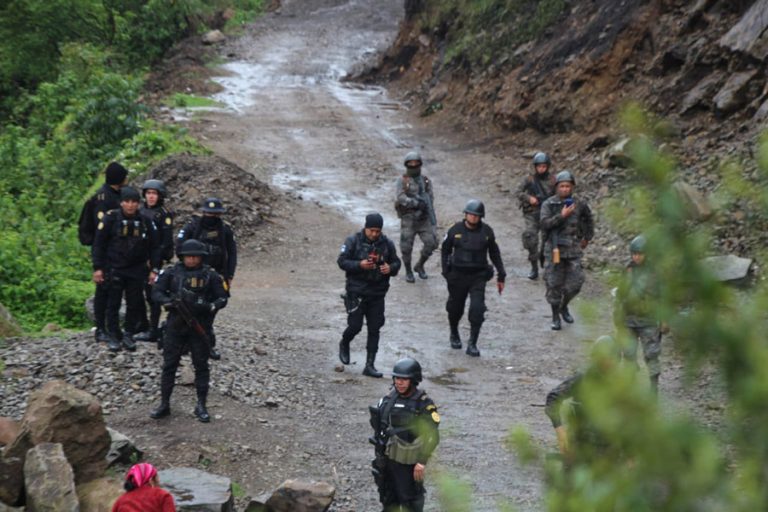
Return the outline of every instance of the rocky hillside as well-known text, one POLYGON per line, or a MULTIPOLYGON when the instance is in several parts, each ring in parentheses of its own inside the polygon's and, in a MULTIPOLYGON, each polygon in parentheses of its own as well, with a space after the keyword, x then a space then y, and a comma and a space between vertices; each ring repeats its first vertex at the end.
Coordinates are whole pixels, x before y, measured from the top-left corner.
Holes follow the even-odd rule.
MULTIPOLYGON (((768 51, 768 0, 497 0, 486 2, 409 0, 398 39, 372 74, 374 80, 387 79, 406 93, 422 112, 440 122, 461 122, 466 127, 497 130, 524 156, 536 147, 553 152, 558 168, 571 167, 592 186, 592 199, 598 201, 626 181, 621 158, 610 158, 610 147, 624 138, 617 115, 628 101, 638 101, 664 121, 658 125, 668 147, 678 156, 683 179, 706 195, 721 189, 724 161, 736 162, 740 175, 751 181, 762 179, 754 159, 758 137, 768 118, 768 90, 765 64, 768 51)), ((766 245, 766 217, 759 206, 734 200, 732 195, 722 193, 715 229, 719 236, 717 251, 749 255, 766 245)))

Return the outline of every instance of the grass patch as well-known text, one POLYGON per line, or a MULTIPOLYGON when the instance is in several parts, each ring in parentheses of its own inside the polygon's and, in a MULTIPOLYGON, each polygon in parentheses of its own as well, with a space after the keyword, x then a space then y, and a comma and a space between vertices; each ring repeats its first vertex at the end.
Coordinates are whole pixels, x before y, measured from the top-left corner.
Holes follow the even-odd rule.
POLYGON ((224 104, 209 98, 187 94, 181 93, 176 93, 166 99, 165 104, 171 107, 178 108, 220 108, 224 106, 224 104))
POLYGON ((241 485, 236 482, 233 481, 231 484, 232 494, 234 498, 242 498, 246 496, 246 492, 241 485))

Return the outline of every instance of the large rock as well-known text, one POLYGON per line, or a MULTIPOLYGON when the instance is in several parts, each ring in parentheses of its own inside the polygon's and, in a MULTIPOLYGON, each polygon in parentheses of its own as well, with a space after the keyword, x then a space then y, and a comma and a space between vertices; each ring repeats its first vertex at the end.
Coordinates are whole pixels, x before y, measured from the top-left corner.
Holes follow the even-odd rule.
POLYGON ((720 39, 719 44, 732 51, 750 54, 758 60, 763 61, 768 57, 768 0, 756 0, 752 6, 745 13, 737 24, 720 39))
POLYGON ((173 495, 178 511, 187 510, 217 512, 234 512, 234 501, 231 488, 231 481, 227 477, 212 474, 193 468, 171 468, 159 472, 159 478, 163 487, 173 495))
POLYGON ((735 111, 747 103, 749 99, 747 96, 747 86, 750 80, 757 74, 757 70, 750 70, 732 74, 723 86, 713 99, 716 109, 721 112, 727 113, 735 111))
POLYGON ((700 193, 695 187, 687 183, 681 181, 674 183, 673 186, 680 199, 688 208, 694 219, 700 221, 705 220, 712 216, 713 212, 712 208, 707 198, 700 193))
POLYGON ((110 512, 115 501, 125 492, 123 488, 122 482, 112 478, 104 477, 77 486, 76 490, 80 506, 80 512, 110 512))
POLYGON ((335 487, 325 482, 308 482, 297 480, 287 480, 275 491, 266 503, 267 511, 272 512, 325 512, 331 506, 335 493, 335 487))
POLYGON ((226 36, 219 30, 212 30, 203 35, 202 40, 203 44, 210 45, 226 42, 226 36))
POLYGON ((22 329, 13 317, 11 313, 0 303, 0 338, 18 336, 22 334, 22 329))
POLYGON ((26 507, 29 512, 79 512, 80 509, 74 482, 74 473, 64 453, 62 445, 58 443, 41 443, 28 451, 24 467, 24 474, 26 497, 26 507))
POLYGON ((714 256, 703 259, 702 262, 713 274, 717 280, 725 282, 742 280, 747 278, 753 259, 743 258, 733 255, 726 255, 724 256, 714 256))
POLYGON ((110 447, 110 437, 104 422, 100 405, 95 397, 63 381, 50 381, 30 395, 27 409, 22 420, 22 430, 27 430, 30 434, 33 444, 48 442, 61 443, 68 459, 74 470, 77 483, 83 483, 102 476, 107 466, 106 457, 110 447))
POLYGON ((606 152, 606 157, 610 166, 619 167, 625 168, 630 166, 632 161, 628 151, 631 143, 631 138, 626 137, 613 144, 606 152))
POLYGON ((106 458, 109 466, 118 463, 129 464, 141 459, 143 452, 136 447, 132 440, 123 434, 117 431, 107 427, 111 442, 109 451, 106 458))
POLYGON ((11 444, 17 437, 20 432, 20 422, 14 420, 10 418, 0 417, 0 446, 5 446, 11 444))
POLYGON ((697 107, 709 108, 709 100, 719 89, 720 85, 723 80, 723 75, 717 72, 707 76, 698 82, 685 96, 682 103, 681 112, 685 113, 697 107))
POLYGON ((5 447, 0 456, 0 501, 12 505, 18 504, 23 494, 24 478, 24 463, 28 450, 33 447, 29 431, 22 430, 13 442, 9 445, 5 447))

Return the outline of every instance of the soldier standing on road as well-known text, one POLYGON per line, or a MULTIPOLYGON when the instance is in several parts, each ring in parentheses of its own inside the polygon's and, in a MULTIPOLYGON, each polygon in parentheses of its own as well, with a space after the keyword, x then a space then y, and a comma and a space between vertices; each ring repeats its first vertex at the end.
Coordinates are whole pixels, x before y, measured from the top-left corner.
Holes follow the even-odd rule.
POLYGON ((145 283, 154 281, 161 263, 160 248, 156 226, 138 213, 140 197, 139 192, 131 187, 122 187, 120 209, 107 212, 97 226, 96 236, 92 250, 93 271, 93 280, 98 285, 105 285, 107 289, 106 324, 109 350, 114 351, 120 350, 120 342, 128 350, 132 351, 136 349, 132 330, 140 323, 140 315, 144 311, 142 290, 145 283), (124 294, 126 303, 125 332, 121 331, 119 323, 119 310, 124 294))
POLYGON ((429 278, 423 266, 437 246, 436 219, 433 203, 434 198, 431 180, 421 173, 422 161, 420 154, 415 151, 410 151, 405 158, 406 173, 397 180, 396 189, 395 208, 401 221, 401 232, 400 243, 403 263, 406 273, 406 281, 410 283, 415 282, 414 269, 421 279, 429 278), (420 237, 423 246, 420 258, 412 269, 411 260, 414 242, 416 235, 420 237))
POLYGON ((594 225, 592 213, 586 200, 572 196, 575 185, 575 179, 570 171, 564 170, 556 175, 556 194, 545 201, 541 208, 541 228, 544 234, 546 263, 545 275, 546 287, 546 299, 552 310, 552 330, 561 330, 560 316, 566 323, 573 323, 574 320, 567 306, 579 292, 585 280, 585 276, 581 264, 583 251, 594 236, 594 225))
POLYGON ((464 220, 458 222, 449 229, 441 246, 442 266, 442 274, 446 280, 449 295, 446 306, 450 329, 450 343, 452 348, 461 350, 462 344, 458 329, 459 321, 463 315, 467 296, 470 298, 469 314, 470 332, 466 353, 474 358, 481 355, 476 345, 486 309, 485 300, 485 290, 486 282, 493 278, 495 265, 497 273, 497 290, 500 295, 504 289, 506 274, 494 233, 490 226, 482 222, 485 212, 484 204, 478 200, 469 200, 464 209, 464 220), (493 266, 488 263, 489 256, 493 266))
POLYGON ((209 387, 209 339, 216 313, 227 305, 228 295, 224 288, 222 277, 207 265, 203 264, 204 257, 208 255, 205 245, 200 241, 193 239, 184 242, 178 252, 183 261, 161 271, 152 292, 153 302, 167 306, 169 312, 163 350, 163 364, 161 382, 161 404, 149 414, 151 418, 158 419, 170 415, 170 401, 181 356, 185 349, 190 351, 195 372, 195 385, 197 396, 197 402, 194 412, 199 421, 208 423, 210 419, 206 404, 209 387), (192 320, 183 316, 182 306, 193 316, 192 320))
POLYGON ((384 511, 419 512, 423 510, 425 498, 424 480, 426 463, 439 443, 438 427, 440 420, 435 404, 418 385, 422 380, 422 372, 420 364, 415 359, 403 358, 396 363, 393 370, 393 389, 374 406, 370 407, 371 421, 375 434, 370 440, 375 446, 376 457, 372 464, 374 477, 384 511))
MULTIPOLYGON (((185 241, 191 239, 199 240, 206 246, 207 254, 204 258, 204 263, 214 269, 224 280, 225 289, 229 295, 237 264, 237 246, 234 233, 230 225, 221 218, 222 214, 226 212, 221 199, 215 197, 205 198, 200 208, 203 216, 193 215, 178 233, 176 249, 177 254, 185 241)), ((212 331, 210 358, 218 361, 222 356, 216 349, 216 335, 212 331)))
MULTIPOLYGON (((120 189, 125 183, 128 172, 123 166, 116 162, 112 162, 105 168, 105 182, 98 190, 85 204, 80 215, 78 232, 80 241, 83 245, 92 246, 94 242, 98 225, 109 210, 120 209, 120 189)), ((94 299, 95 335, 96 341, 108 342, 105 319, 108 291, 107 282, 96 283, 94 299)))
POLYGON ((383 374, 377 370, 374 365, 379 344, 380 330, 385 322, 385 296, 389 288, 389 279, 397 274, 401 265, 394 243, 382 234, 383 218, 379 213, 373 213, 366 216, 364 229, 346 239, 337 260, 338 265, 346 274, 346 290, 344 302, 348 314, 347 325, 339 345, 339 358, 344 365, 350 364, 350 343, 362 329, 364 318, 367 325, 366 365, 362 373, 367 376, 381 378, 383 374))
POLYGON ((661 352, 662 333, 667 327, 659 321, 654 311, 659 294, 659 283, 651 268, 646 261, 645 250, 646 240, 643 235, 639 235, 630 242, 631 261, 627 267, 625 278, 618 290, 617 297, 618 305, 615 309, 617 327, 628 329, 630 336, 630 346, 624 350, 625 357, 636 364, 636 358, 638 341, 642 346, 644 357, 649 374, 652 390, 658 393, 658 385, 661 369, 659 359, 661 352))
MULTIPOLYGON (((171 261, 174 254, 173 225, 174 213, 163 204, 167 195, 167 191, 163 181, 155 179, 146 180, 142 187, 142 194, 144 198, 144 202, 139 211, 142 216, 148 220, 153 222, 159 233, 160 253, 164 264, 171 261)), ((157 341, 159 332, 158 328, 161 311, 160 305, 152 302, 151 298, 152 284, 148 283, 145 287, 145 297, 150 309, 149 324, 146 323, 146 316, 142 315, 143 325, 137 330, 142 331, 133 338, 138 341, 157 341)))
POLYGON ((533 158, 533 164, 534 172, 526 177, 518 187, 517 194, 524 217, 525 227, 522 236, 523 247, 528 251, 528 258, 532 269, 527 277, 533 281, 538 278, 538 266, 539 260, 543 260, 543 255, 540 251, 540 218, 541 204, 554 194, 554 176, 550 174, 551 161, 549 156, 542 152, 537 152, 533 158))

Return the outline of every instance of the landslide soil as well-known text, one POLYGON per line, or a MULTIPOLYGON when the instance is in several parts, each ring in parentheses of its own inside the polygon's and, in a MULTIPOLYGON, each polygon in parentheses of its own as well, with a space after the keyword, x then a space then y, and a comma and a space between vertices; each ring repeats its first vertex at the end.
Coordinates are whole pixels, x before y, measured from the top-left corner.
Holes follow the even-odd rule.
MULTIPOLYGON (((597 274, 591 274, 576 310, 577 323, 556 334, 550 330, 543 282, 526 280, 527 266, 520 242, 521 220, 514 200, 498 186, 499 180, 517 181, 508 171, 527 167, 526 147, 502 151, 490 140, 436 126, 428 126, 382 90, 340 81, 387 47, 395 37, 402 7, 399 2, 306 0, 286 3, 220 50, 239 71, 251 70, 235 109, 195 114, 187 125, 210 148, 263 181, 287 190, 278 214, 269 219, 269 238, 262 243, 258 229, 244 245, 229 305, 217 318, 222 363, 212 363, 211 424, 199 424, 192 416, 194 390, 179 385, 174 393, 171 418, 156 422, 147 417, 152 400, 130 403, 107 416, 110 425, 132 437, 150 460, 161 467, 189 465, 229 476, 250 497, 269 491, 288 478, 325 479, 338 487, 333 511, 377 511, 377 496, 369 471, 371 455, 367 407, 388 391, 389 381, 363 377, 364 332, 353 342, 352 365, 338 373, 337 345, 346 320, 339 296, 345 280, 335 261, 343 239, 360 228, 364 213, 377 209, 385 215, 385 233, 399 243, 399 226, 392 207, 394 183, 404 154, 415 146, 425 155, 425 171, 434 181, 440 236, 457 219, 467 198, 480 196, 486 203, 488 223, 496 230, 509 276, 507 289, 501 297, 489 286, 487 293, 488 313, 480 339, 480 359, 449 348, 444 305, 447 293, 439 272, 437 254, 427 264, 430 279, 407 285, 401 276, 394 279, 387 300, 387 315, 377 365, 387 371, 399 357, 413 356, 422 363, 426 376, 423 386, 440 407, 442 441, 429 471, 427 511, 439 510, 435 475, 450 474, 472 484, 474 511, 497 511, 499 502, 510 501, 522 510, 543 510, 543 484, 539 469, 522 465, 503 443, 512 425, 523 425, 546 451, 554 451, 554 434, 540 406, 548 390, 578 367, 588 340, 610 329, 608 307, 588 326, 581 307, 587 299, 607 302, 597 274)), ((680 365, 665 353, 662 395, 670 407, 700 410, 701 396, 680 386, 680 365)), ((140 353, 155 349, 142 343, 140 353)))

